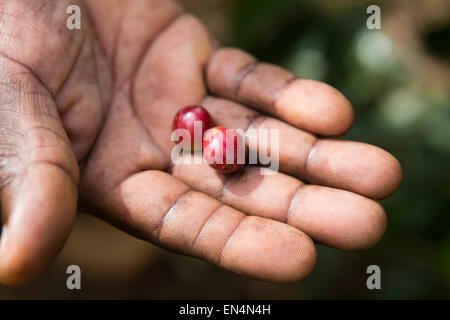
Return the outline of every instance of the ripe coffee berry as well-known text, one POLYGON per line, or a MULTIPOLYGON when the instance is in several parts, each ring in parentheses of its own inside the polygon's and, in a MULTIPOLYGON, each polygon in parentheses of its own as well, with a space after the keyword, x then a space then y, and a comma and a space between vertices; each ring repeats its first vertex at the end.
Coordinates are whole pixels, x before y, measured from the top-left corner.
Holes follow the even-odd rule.
POLYGON ((221 127, 214 127, 206 132, 203 142, 203 157, 210 166, 219 171, 226 173, 237 171, 243 167, 245 163, 246 153, 244 137, 235 130, 221 127))
MULTIPOLYGON (((200 106, 188 106, 179 110, 176 114, 174 118, 172 128, 173 130, 180 129, 185 129, 189 132, 190 136, 190 147, 192 151, 201 150, 202 146, 202 139, 205 132, 207 130, 211 127, 212 123, 211 117, 208 111, 204 108, 200 106), (199 141, 195 144, 194 142, 195 138, 195 126, 201 132, 197 133, 199 141)), ((179 137, 178 142, 183 142, 183 137, 179 137)))

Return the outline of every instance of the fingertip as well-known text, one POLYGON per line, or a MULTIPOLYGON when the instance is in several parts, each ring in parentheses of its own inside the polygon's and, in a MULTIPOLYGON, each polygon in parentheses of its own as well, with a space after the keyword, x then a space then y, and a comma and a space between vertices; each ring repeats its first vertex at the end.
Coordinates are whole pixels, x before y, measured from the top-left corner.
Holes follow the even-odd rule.
POLYGON ((234 272, 253 278, 266 281, 281 283, 289 283, 298 281, 306 277, 313 269, 315 265, 317 257, 315 246, 311 239, 304 233, 290 226, 271 220, 254 216, 250 216, 244 219, 236 232, 224 250, 222 256, 221 265, 234 272))
POLYGON ((305 238, 296 244, 297 246, 297 255, 292 256, 294 261, 290 270, 287 271, 283 278, 281 282, 289 283, 296 282, 302 280, 308 276, 313 270, 316 264, 317 260, 317 252, 316 247, 314 243, 311 238, 304 233, 296 230, 298 235, 305 238), (300 248, 300 243, 302 244, 300 248))
POLYGON ((27 258, 19 251, 8 248, 8 251, 4 250, 4 245, 6 236, 3 234, 1 239, 2 243, 2 248, 0 251, 0 283, 7 286, 14 287, 18 287, 23 286, 28 283, 38 275, 41 271, 35 265, 31 264, 27 258))
POLYGON ((320 139, 315 145, 313 150, 308 159, 306 170, 306 174, 310 183, 329 186, 354 192, 372 199, 383 199, 394 193, 400 185, 402 178, 402 171, 399 162, 388 152, 378 147, 364 143, 341 140, 329 139, 320 139))
POLYGON ((388 198, 390 196, 399 188, 402 180, 402 169, 398 160, 388 152, 378 147, 369 145, 365 149, 364 159, 368 163, 367 166, 371 169, 366 171, 366 179, 361 185, 362 190, 361 194, 377 200, 388 198))
POLYGON ((318 243, 338 249, 343 250, 358 250, 368 248, 374 245, 380 240, 384 233, 387 224, 385 212, 381 205, 375 201, 349 191, 320 186, 308 185, 304 185, 293 199, 291 203, 287 223, 305 232, 318 243))
POLYGON ((353 219, 348 222, 352 225, 347 229, 348 233, 342 235, 342 241, 338 244, 335 247, 341 250, 366 250, 376 245, 380 241, 384 234, 387 226, 387 217, 385 211, 381 205, 375 201, 367 199, 366 198, 365 203, 361 203, 359 211, 353 211, 353 219))
POLYGON ((402 167, 400 163, 393 155, 386 151, 379 148, 377 148, 380 152, 378 185, 374 191, 374 199, 384 199, 389 197, 400 187, 403 177, 402 167))
POLYGON ((351 250, 365 250, 371 248, 379 242, 383 236, 387 227, 387 217, 384 208, 377 202, 373 201, 371 205, 373 207, 367 209, 372 210, 372 213, 366 216, 366 220, 364 224, 360 226, 360 229, 365 230, 365 232, 361 234, 359 241, 355 241, 353 246, 344 249, 351 250))
POLYGON ((354 120, 354 111, 349 101, 337 90, 327 84, 314 80, 300 79, 296 79, 289 84, 280 94, 275 104, 276 112, 279 117, 287 119, 295 126, 320 135, 337 136, 342 135, 350 129, 354 120))
POLYGON ((1 197, 2 209, 5 213, 6 219, 0 243, 0 283, 10 286, 23 286, 41 274, 54 260, 62 248, 70 233, 76 212, 77 192, 73 176, 60 167, 49 163, 36 163, 28 166, 27 174, 22 178, 21 184, 12 183, 3 189, 1 197), (36 185, 41 185, 37 189, 36 185))

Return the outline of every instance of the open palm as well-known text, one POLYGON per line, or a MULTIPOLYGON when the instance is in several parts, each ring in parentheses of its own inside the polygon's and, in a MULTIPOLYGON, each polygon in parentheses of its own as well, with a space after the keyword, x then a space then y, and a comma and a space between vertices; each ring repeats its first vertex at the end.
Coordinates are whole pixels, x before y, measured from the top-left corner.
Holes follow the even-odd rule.
POLYGON ((316 259, 314 242, 345 250, 366 248, 376 243, 385 231, 386 218, 382 207, 374 200, 389 196, 400 185, 401 167, 390 154, 376 147, 360 143, 324 138, 345 133, 353 123, 353 111, 347 100, 332 87, 313 81, 296 79, 291 73, 275 66, 258 62, 252 57, 237 49, 216 49, 207 31, 195 17, 184 13, 175 2, 156 0, 122 1, 88 1, 79 4, 82 9, 82 30, 67 30, 65 9, 75 1, 31 1, 0 0, 0 161, 2 218, 4 225, 0 248, 0 281, 11 285, 24 283, 42 272, 58 253, 70 232, 77 207, 102 218, 134 235, 166 248, 201 258, 243 275, 266 280, 283 282, 300 280, 312 270, 316 259), (205 165, 172 165, 169 155, 173 146, 170 140, 172 118, 180 107, 200 103, 209 110, 216 124, 230 128, 278 129, 280 136, 280 172, 269 176, 260 175, 259 167, 250 166, 235 174, 222 175, 205 165))

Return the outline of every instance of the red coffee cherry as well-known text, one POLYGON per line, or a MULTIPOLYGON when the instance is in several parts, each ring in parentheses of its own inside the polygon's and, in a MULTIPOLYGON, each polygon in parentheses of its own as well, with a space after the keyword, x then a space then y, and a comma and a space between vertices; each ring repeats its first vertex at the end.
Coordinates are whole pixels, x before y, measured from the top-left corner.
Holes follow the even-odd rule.
POLYGON ((221 172, 228 173, 237 171, 243 167, 245 163, 246 153, 244 137, 235 130, 233 129, 228 129, 221 127, 214 127, 206 132, 203 142, 203 157, 208 164, 215 169, 221 172), (229 155, 227 160, 227 152, 229 155))
MULTIPOLYGON (((173 130, 180 129, 185 129, 189 132, 191 141, 190 145, 191 147, 191 151, 196 151, 193 147, 197 147, 197 150, 201 150, 202 139, 205 132, 207 130, 212 126, 212 121, 211 117, 209 113, 206 109, 201 106, 188 106, 179 110, 176 114, 174 118, 172 128, 173 130), (196 121, 200 122, 201 126, 201 133, 200 140, 197 146, 194 146, 194 125, 196 121)), ((177 142, 183 141, 183 137, 180 137, 177 142)))

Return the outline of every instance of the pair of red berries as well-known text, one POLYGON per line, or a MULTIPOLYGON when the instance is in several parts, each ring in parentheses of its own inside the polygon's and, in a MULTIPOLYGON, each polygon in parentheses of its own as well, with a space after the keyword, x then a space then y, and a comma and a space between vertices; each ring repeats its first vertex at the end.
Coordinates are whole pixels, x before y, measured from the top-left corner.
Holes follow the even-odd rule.
MULTIPOLYGON (((219 171, 227 173, 237 171, 243 167, 245 162, 245 149, 244 138, 235 129, 229 129, 217 126, 211 129, 212 120, 208 111, 200 106, 188 106, 179 110, 176 114, 173 121, 173 130, 180 129, 184 129, 189 132, 191 141, 191 150, 195 151, 194 134, 195 123, 200 124, 201 134, 203 138, 202 145, 203 157, 210 166, 219 171)), ((184 137, 180 137, 178 142, 182 141, 184 137)))

